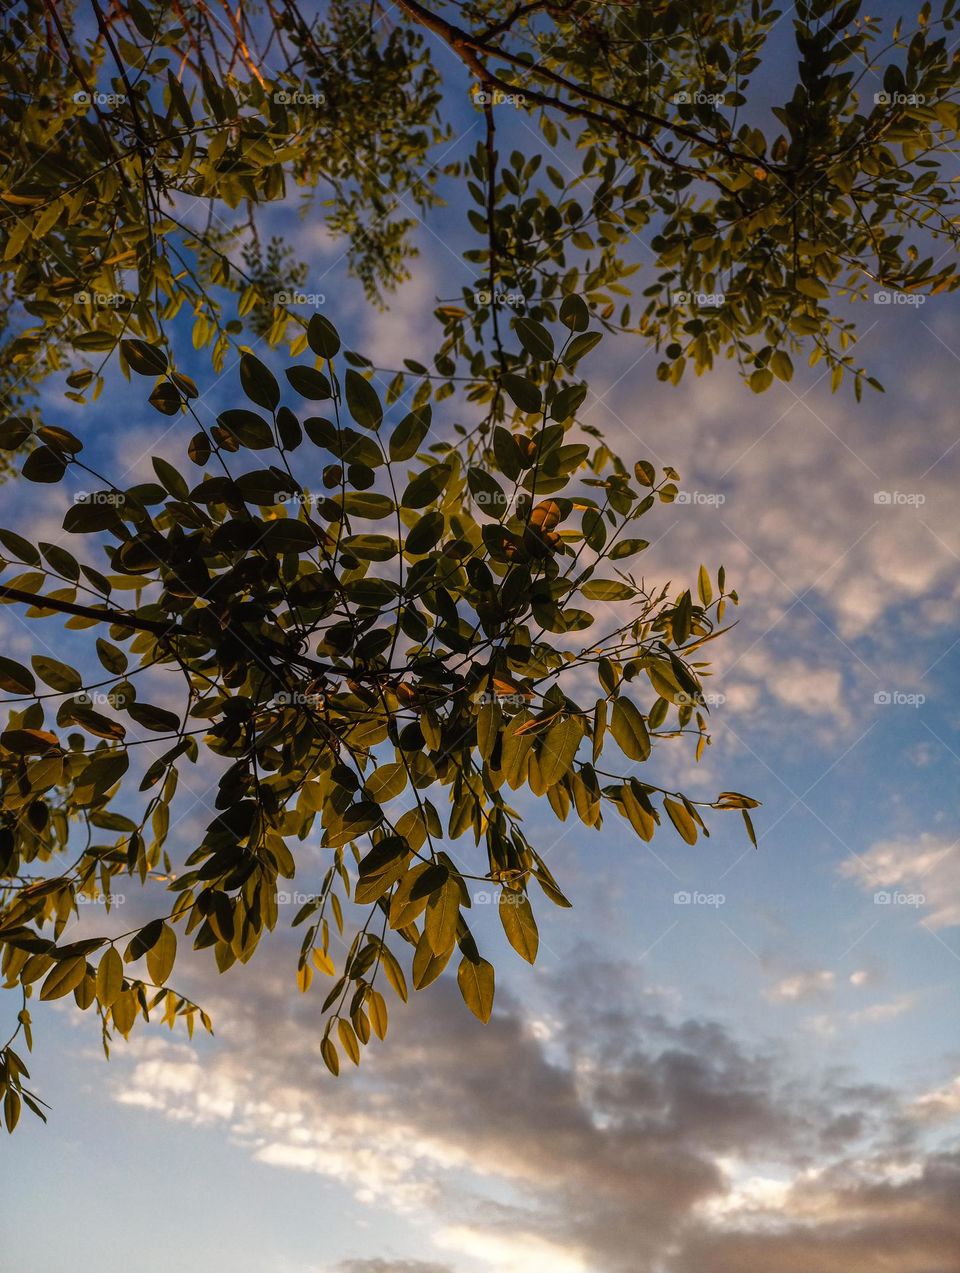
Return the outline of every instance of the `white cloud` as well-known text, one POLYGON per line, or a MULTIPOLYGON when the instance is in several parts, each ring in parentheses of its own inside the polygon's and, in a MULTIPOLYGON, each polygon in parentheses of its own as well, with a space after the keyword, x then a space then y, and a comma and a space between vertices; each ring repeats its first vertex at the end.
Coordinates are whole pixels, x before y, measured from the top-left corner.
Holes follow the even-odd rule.
MULTIPOLYGON (((953 841, 925 832, 917 836, 879 842, 866 852, 841 863, 839 870, 841 875, 854 881, 867 892, 888 892, 898 889, 905 897, 924 900, 917 905, 925 910, 925 921, 933 928, 943 928, 960 924, 960 841, 953 841)), ((892 910, 898 894, 893 892, 891 906, 892 910)))
POLYGON ((499 1273, 587 1273, 589 1266, 578 1252, 533 1234, 515 1231, 505 1236, 472 1226, 458 1225, 443 1228, 435 1236, 434 1241, 439 1249, 464 1255, 487 1264, 499 1273))

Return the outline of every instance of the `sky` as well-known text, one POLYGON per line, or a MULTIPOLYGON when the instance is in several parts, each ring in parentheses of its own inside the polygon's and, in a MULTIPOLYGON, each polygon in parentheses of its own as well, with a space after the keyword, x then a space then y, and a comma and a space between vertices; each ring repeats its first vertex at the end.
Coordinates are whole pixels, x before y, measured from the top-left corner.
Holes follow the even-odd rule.
MULTIPOLYGON (((142 1027, 105 1062, 95 1023, 62 1002, 35 1006, 34 1085, 53 1108, 47 1127, 27 1117, 2 1153, 6 1188, 0 1236, 9 1268, 201 1273, 593 1273, 958 1273, 960 1269, 960 1035, 960 838, 956 802, 960 744, 960 684, 957 370, 960 363, 960 303, 938 296, 918 305, 864 304, 857 314, 862 359, 887 389, 858 403, 814 367, 756 397, 725 366, 673 388, 655 381, 653 351, 626 338, 604 340, 580 418, 602 429, 622 457, 676 466, 683 499, 650 515, 647 577, 689 587, 700 563, 724 568, 741 597, 737 625, 714 649, 712 744, 700 765, 676 742, 660 750, 642 773, 705 797, 730 787, 759 798, 757 850, 746 842, 737 816, 715 815, 712 838, 691 847, 665 830, 646 846, 609 819, 599 835, 526 802, 527 829, 575 906, 568 912, 540 906, 541 955, 531 969, 507 948, 494 915, 476 907, 471 921, 498 970, 498 1004, 486 1028, 465 1011, 451 974, 391 1013, 387 1043, 370 1045, 360 1068, 333 1080, 320 1062, 320 998, 295 992, 296 937, 278 930, 250 965, 219 978, 206 959, 189 960, 180 981, 215 1017, 213 1040, 142 1027)), ((370 310, 320 223, 298 220, 292 207, 274 212, 275 225, 311 263, 305 291, 325 294, 324 313, 383 364, 431 353, 433 301, 470 281, 454 247, 454 207, 418 230, 421 258, 386 314, 370 310)), ((175 457, 184 443, 119 379, 82 417, 51 395, 66 425, 78 418, 117 467, 139 474, 151 447, 175 457)), ((3 525, 57 532, 63 493, 5 487, 3 525)), ((206 811, 203 775, 194 774, 179 830, 185 852, 206 811)), ((34 638, 6 607, 0 616, 5 651, 22 659, 34 638)), ((479 120, 468 107, 456 115, 459 148, 473 149, 479 120)), ((237 390, 229 369, 207 398, 214 412, 237 390)), ((309 848, 294 888, 308 889, 322 856, 309 848)))

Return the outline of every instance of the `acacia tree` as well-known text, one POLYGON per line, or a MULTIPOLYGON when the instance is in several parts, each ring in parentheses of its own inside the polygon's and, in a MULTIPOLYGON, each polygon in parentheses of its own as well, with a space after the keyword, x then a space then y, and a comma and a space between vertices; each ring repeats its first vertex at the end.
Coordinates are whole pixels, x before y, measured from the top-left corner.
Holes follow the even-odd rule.
MULTIPOLYGON (((790 375, 798 348, 862 383, 843 300, 876 284, 915 291, 954 287, 952 189, 939 175, 957 120, 949 6, 875 52, 880 27, 853 3, 797 5, 798 81, 771 135, 748 109, 766 40, 781 16, 768 5, 485 4, 428 7, 401 0, 396 13, 344 2, 308 19, 295 4, 98 4, 23 3, 4 18, 1 249, 5 272, 8 412, 0 443, 30 482, 83 484, 55 545, 3 530, 1 600, 69 631, 26 665, 0 658, 8 716, 0 740, 3 975, 23 1001, 13 1036, 0 1053, 8 1128, 25 1103, 43 1113, 15 1044, 32 1029, 28 1000, 67 996, 99 1015, 105 1045, 145 1016, 210 1025, 201 1008, 171 986, 178 941, 212 949, 219 970, 247 960, 278 919, 277 885, 322 862, 301 910, 300 989, 325 974, 323 1057, 332 1071, 387 1027, 384 982, 405 999, 404 942, 415 989, 431 983, 457 950, 463 999, 483 1021, 493 1008, 494 972, 468 922, 472 882, 497 891, 499 916, 511 946, 532 963, 538 944, 530 890, 569 904, 509 799, 522 788, 591 828, 612 812, 648 840, 664 819, 690 844, 707 831, 701 803, 645 780, 637 769, 661 740, 693 733, 699 753, 708 740, 701 654, 736 595, 706 567, 682 590, 647 582, 633 523, 676 495, 677 472, 613 454, 579 415, 588 391, 579 366, 605 330, 637 334, 661 347, 664 379, 732 356, 755 391, 790 375), (373 299, 405 277, 414 222, 455 186, 467 192, 472 285, 438 303, 438 349, 432 364, 387 368, 342 346, 330 319, 303 316, 288 296, 307 276, 261 223, 290 185, 321 211, 373 299), (153 380, 148 402, 182 429, 183 465, 154 458, 155 481, 123 487, 85 461, 83 438, 40 417, 29 391, 57 371, 75 401, 98 396, 113 357, 120 372, 153 380), (118 876, 140 883, 153 916, 131 931, 78 936, 72 924, 85 897, 114 894, 118 876), (462 62, 483 135, 466 162, 448 159, 450 93, 435 70, 437 40, 462 62), (209 822, 194 843, 169 832, 177 784, 200 763, 219 767, 209 822), (183 363, 187 318, 193 343, 238 380, 247 403, 211 416, 183 363), (284 369, 296 411, 253 346, 263 342, 304 360, 284 369), (637 311, 628 291, 639 234, 652 270, 637 311), (525 145, 503 160, 498 139, 521 122, 525 145), (183 690, 179 711, 163 705, 172 673, 183 690), (203 225, 190 220, 191 197, 208 205, 203 225)), ((741 811, 752 839, 748 797, 725 791, 710 806, 741 811)))

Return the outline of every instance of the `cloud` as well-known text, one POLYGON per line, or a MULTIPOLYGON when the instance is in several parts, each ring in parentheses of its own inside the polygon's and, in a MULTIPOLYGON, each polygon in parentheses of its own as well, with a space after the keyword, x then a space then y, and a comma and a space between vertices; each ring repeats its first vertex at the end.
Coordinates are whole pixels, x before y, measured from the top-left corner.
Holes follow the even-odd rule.
POLYGON ((960 925, 960 842, 925 832, 917 836, 881 841, 864 853, 841 863, 839 870, 843 877, 851 879, 867 892, 885 892, 891 899, 891 910, 899 895, 915 900, 910 905, 926 908, 926 923, 936 929, 960 925))
POLYGON ((781 980, 770 991, 768 997, 774 1001, 781 1002, 802 1000, 821 996, 833 989, 836 981, 835 972, 828 970, 820 970, 797 974, 781 980))
POLYGON ((910 1113, 919 1120, 926 1122, 944 1122, 960 1117, 960 1075, 949 1083, 919 1096, 910 1107, 910 1113))
POLYGON ((387 1260, 379 1258, 370 1259, 350 1259, 342 1262, 336 1266, 336 1273, 451 1273, 449 1266, 418 1260, 387 1260))
MULTIPOLYGON (((834 1270, 851 1251, 863 1260, 882 1243, 904 1257, 886 1266, 894 1273, 921 1273, 917 1250, 941 1273, 955 1266, 932 1261, 951 1227, 943 1184, 950 1164, 934 1165, 919 1152, 905 1177, 880 1143, 919 1134, 922 1119, 905 1119, 890 1091, 844 1087, 833 1074, 801 1080, 782 1051, 749 1049, 714 1021, 667 1018, 631 975, 582 950, 563 978, 540 974, 541 1010, 532 1014, 504 995, 488 1028, 478 1027, 466 1013, 449 978, 391 1018, 389 1047, 372 1046, 360 1071, 332 1082, 321 1066, 315 1019, 267 966, 248 969, 248 994, 219 1017, 222 1038, 199 1056, 194 1046, 151 1038, 134 1043, 118 1099, 178 1120, 223 1127, 236 1145, 265 1167, 313 1173, 346 1187, 365 1205, 407 1217, 429 1233, 439 1259, 509 1273, 634 1273, 638 1267, 673 1273, 765 1273, 768 1268, 834 1270), (918 1246, 916 1215, 923 1213, 929 1236, 918 1246), (876 1203, 879 1177, 891 1196, 886 1208, 876 1203), (878 1234, 901 1214, 904 1232, 878 1234)), ((409 1273, 377 1252, 369 1235, 354 1262, 337 1273, 409 1273)))

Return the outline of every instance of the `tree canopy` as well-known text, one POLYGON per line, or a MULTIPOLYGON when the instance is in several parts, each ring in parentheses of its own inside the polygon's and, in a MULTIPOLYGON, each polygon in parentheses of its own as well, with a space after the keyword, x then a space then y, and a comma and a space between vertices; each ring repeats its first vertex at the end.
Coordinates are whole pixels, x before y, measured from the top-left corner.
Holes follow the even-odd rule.
POLYGON ((332 1072, 387 1029, 386 986, 401 999, 436 980, 456 952, 462 998, 482 1021, 491 1015, 495 973, 468 921, 475 886, 493 890, 508 942, 531 963, 539 940, 531 893, 570 905, 510 799, 523 790, 591 829, 613 815, 647 841, 666 822, 689 844, 708 831, 704 809, 740 811, 752 839, 751 798, 729 790, 706 803, 640 777, 653 747, 690 734, 698 757, 709 738, 702 653, 737 600, 720 567, 695 564, 681 587, 645 578, 640 520, 675 498, 679 475, 640 456, 617 456, 582 418, 588 357, 605 333, 655 344, 663 380, 731 358, 754 392, 791 377, 798 353, 831 367, 833 385, 877 383, 855 359, 852 316, 875 288, 921 293, 955 288, 952 157, 957 119, 952 3, 887 30, 852 3, 800 2, 789 19, 769 3, 624 3, 326 4, 318 17, 295 3, 28 3, 9 9, 0 36, 3 447, 12 479, 66 487, 74 498, 56 544, 0 529, 0 599, 39 625, 31 666, 0 656, 7 719, 0 737, 0 935, 5 983, 23 1002, 0 1063, 7 1127, 41 1106, 15 1043, 31 1043, 30 1001, 72 997, 99 1017, 105 1046, 144 1017, 211 1025, 202 1008, 173 987, 177 944, 210 949, 220 971, 247 961, 278 920, 282 883, 316 870, 291 921, 304 933, 296 973, 302 991, 323 975, 324 1057, 332 1072), (450 203, 464 222, 454 247, 474 279, 457 294, 437 299, 434 360, 384 367, 375 350, 344 349, 334 306, 305 314, 306 262, 268 227, 271 206, 293 198, 339 243, 371 303, 385 303, 416 267, 416 225, 450 203), (119 374, 143 386, 144 419, 169 418, 183 461, 153 457, 153 480, 128 485, 86 461, 81 412, 54 421, 50 386, 82 405, 119 374), (115 894, 118 879, 139 883, 153 916, 132 930, 76 935, 83 900, 115 894), (187 843, 170 809, 196 772, 216 773, 207 828, 187 843), (769 46, 790 21, 797 75, 780 102, 764 71, 769 46), (203 349, 238 396, 213 417, 197 369, 203 349), (478 143, 454 159, 463 110, 480 122, 478 143))

